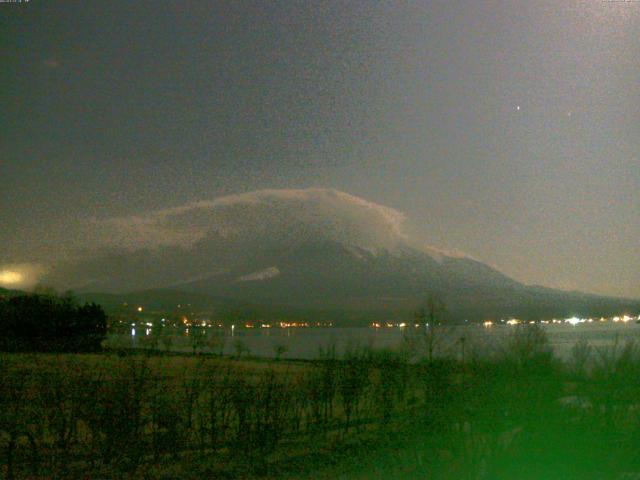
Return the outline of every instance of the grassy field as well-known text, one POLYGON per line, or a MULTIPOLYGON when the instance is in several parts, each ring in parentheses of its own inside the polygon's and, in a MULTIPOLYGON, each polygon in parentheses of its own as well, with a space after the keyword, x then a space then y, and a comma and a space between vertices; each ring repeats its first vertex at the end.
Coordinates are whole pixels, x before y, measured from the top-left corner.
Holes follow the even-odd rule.
POLYGON ((330 350, 320 353, 317 361, 303 362, 121 352, 90 355, 0 354, 0 442, 3 478, 297 478, 562 479, 617 479, 640 478, 640 453, 636 443, 640 435, 640 350, 632 343, 594 352, 587 344, 577 344, 570 362, 556 361, 539 329, 516 330, 497 354, 469 357, 464 360, 442 359, 411 361, 409 353, 352 348, 338 359, 330 350))

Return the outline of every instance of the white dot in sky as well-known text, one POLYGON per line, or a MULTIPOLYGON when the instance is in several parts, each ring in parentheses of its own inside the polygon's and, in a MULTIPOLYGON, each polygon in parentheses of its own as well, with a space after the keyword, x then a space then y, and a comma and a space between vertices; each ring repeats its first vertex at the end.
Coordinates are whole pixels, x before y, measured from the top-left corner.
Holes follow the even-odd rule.
POLYGON ((518 106, 516 106, 516 108, 519 112, 521 109, 521 108, 518 104, 518 106))

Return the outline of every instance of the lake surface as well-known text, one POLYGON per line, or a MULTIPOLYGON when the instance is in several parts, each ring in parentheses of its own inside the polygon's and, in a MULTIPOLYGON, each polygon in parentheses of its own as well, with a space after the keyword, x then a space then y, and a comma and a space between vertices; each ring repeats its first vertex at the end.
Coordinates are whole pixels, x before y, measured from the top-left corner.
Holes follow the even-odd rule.
MULTIPOLYGON (((329 328, 286 328, 218 330, 214 329, 208 336, 215 336, 214 346, 206 346, 201 349, 206 352, 223 350, 225 354, 234 355, 240 347, 252 356, 275 357, 277 349, 283 351, 281 358, 300 359, 312 359, 318 357, 320 350, 334 346, 338 355, 352 347, 364 347, 400 349, 407 345, 407 339, 419 339, 424 327, 386 328, 356 327, 333 327, 329 328)), ((571 353, 572 347, 580 340, 588 342, 594 350, 621 347, 629 340, 640 341, 640 325, 632 321, 627 323, 601 322, 575 324, 550 324, 542 326, 556 355, 566 359, 571 353)), ((512 334, 517 327, 506 325, 494 325, 490 327, 479 325, 470 325, 444 328, 436 339, 436 347, 439 352, 457 356, 468 355, 475 351, 484 353, 503 348, 505 338, 512 334)), ((113 347, 120 346, 142 348, 149 343, 144 331, 135 336, 127 335, 110 335, 106 344, 113 347)), ((176 335, 171 338, 171 351, 191 351, 193 341, 188 335, 176 335)), ((160 342, 158 348, 164 348, 160 342)))

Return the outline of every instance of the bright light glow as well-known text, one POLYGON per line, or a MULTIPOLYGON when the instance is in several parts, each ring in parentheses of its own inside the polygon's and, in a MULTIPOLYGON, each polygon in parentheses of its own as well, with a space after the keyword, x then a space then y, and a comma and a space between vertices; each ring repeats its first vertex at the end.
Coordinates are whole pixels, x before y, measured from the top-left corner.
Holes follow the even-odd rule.
POLYGON ((142 306, 138 306, 137 309, 138 312, 142 312, 143 311, 143 307, 142 306))
POLYGON ((631 319, 632 318, 627 315, 624 315, 621 320, 626 323, 627 321, 628 323, 631 319))
POLYGON ((568 323, 575 326, 576 325, 581 322, 584 321, 576 317, 572 317, 570 318, 565 319, 565 323, 568 323))
POLYGON ((19 283, 23 281, 24 279, 23 275, 18 272, 9 270, 0 271, 0 284, 5 285, 14 285, 19 283))
POLYGON ((406 327, 406 323, 401 323, 400 322, 399 327, 402 328, 406 327))
POLYGON ((45 268, 39 264, 22 263, 18 264, 0 264, 0 285, 9 288, 29 288, 36 285, 41 276, 45 273, 45 268))
POLYGON ((516 319, 511 319, 506 322, 509 325, 516 325, 520 323, 520 321, 516 319))
POLYGON ((483 321, 483 326, 486 327, 491 327, 493 324, 493 322, 489 320, 484 322, 483 321))

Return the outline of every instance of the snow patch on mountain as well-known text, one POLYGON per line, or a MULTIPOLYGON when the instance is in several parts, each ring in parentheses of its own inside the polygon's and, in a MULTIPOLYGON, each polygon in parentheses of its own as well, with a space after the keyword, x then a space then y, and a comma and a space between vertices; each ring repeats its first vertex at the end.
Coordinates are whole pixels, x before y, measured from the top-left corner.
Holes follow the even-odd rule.
POLYGON ((273 266, 268 268, 239 277, 238 281, 244 282, 249 281, 260 281, 275 277, 279 275, 281 271, 277 267, 273 266))
POLYGON ((209 272, 188 277, 172 283, 166 286, 173 287, 190 284, 198 281, 205 280, 228 273, 228 269, 221 269, 221 270, 209 272))

